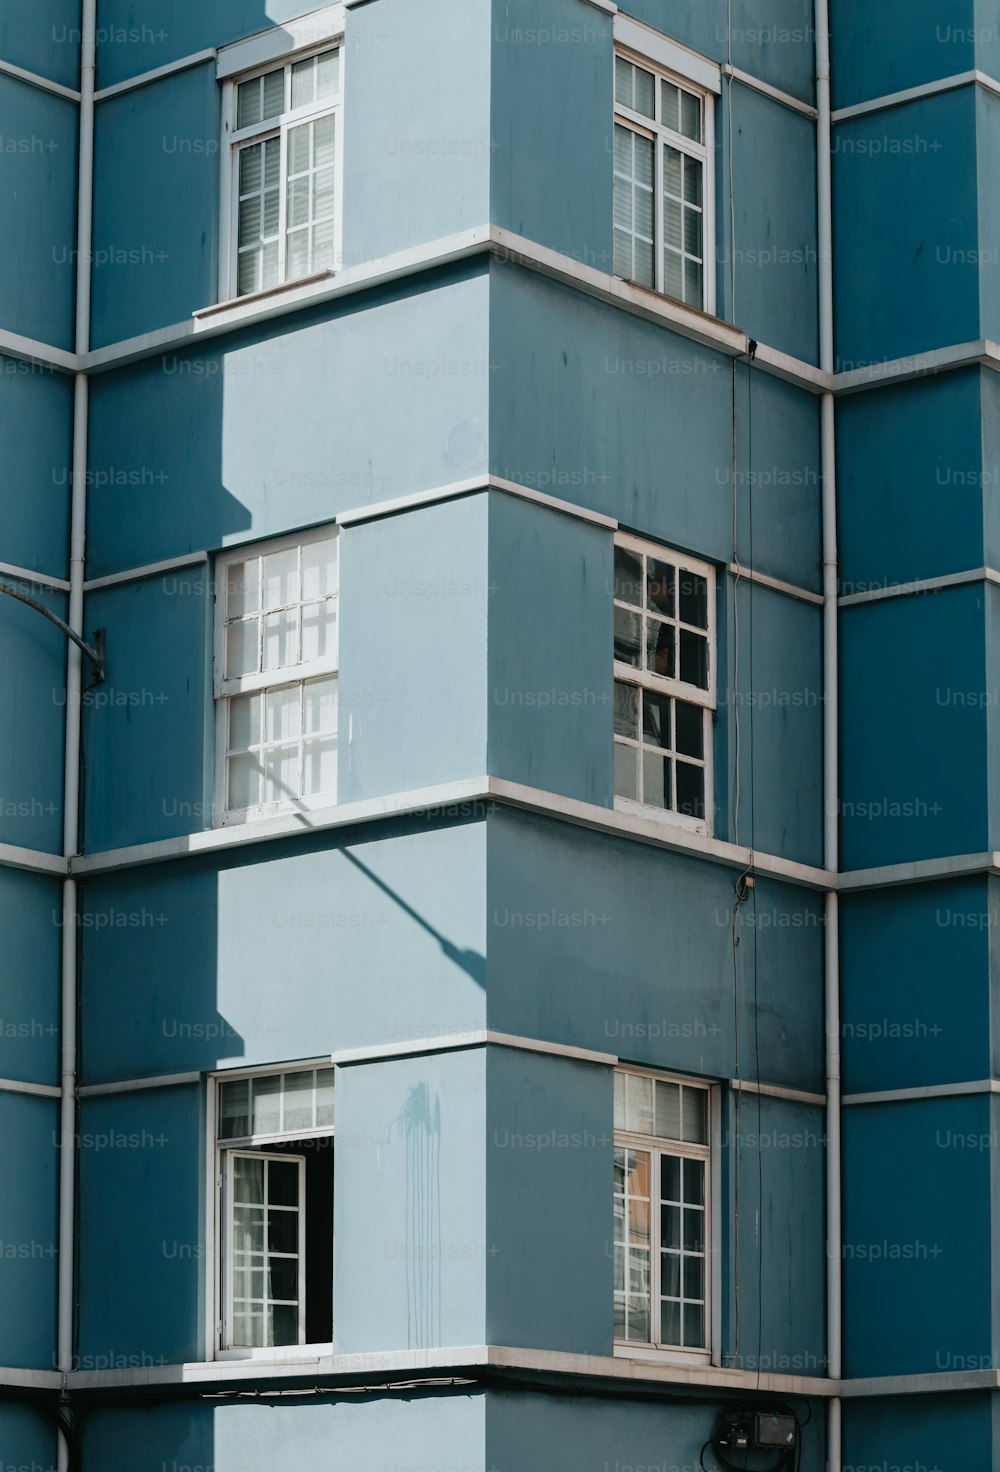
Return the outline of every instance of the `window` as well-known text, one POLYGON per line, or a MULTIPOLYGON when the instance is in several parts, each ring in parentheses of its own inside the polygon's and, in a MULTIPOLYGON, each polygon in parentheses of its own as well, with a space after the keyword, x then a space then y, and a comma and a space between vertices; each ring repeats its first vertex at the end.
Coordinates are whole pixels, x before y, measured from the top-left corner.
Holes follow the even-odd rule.
POLYGON ((219 1352, 246 1355, 305 1344, 332 1343, 333 1203, 333 1067, 317 1067, 223 1079, 217 1083, 217 1174, 219 1238, 219 1294, 217 1336, 219 1352))
POLYGON ((620 1344, 708 1354, 711 1332, 710 1309, 710 1091, 708 1086, 639 1073, 616 1072, 614 1092, 614 1336, 620 1344))
POLYGON ((626 53, 615 53, 614 180, 614 273, 698 309, 714 311, 713 99, 709 92, 626 53))
POLYGON ((640 805, 669 811, 679 823, 701 832, 710 832, 712 799, 712 714, 715 707, 715 589, 713 568, 654 545, 619 536, 615 546, 614 605, 614 740, 615 792, 620 806, 640 805))
POLYGON ((336 801, 338 738, 338 538, 328 529, 299 540, 288 539, 224 556, 218 562, 215 673, 218 733, 218 809, 225 824, 336 801))
POLYGON ((341 113, 341 51, 333 45, 241 76, 228 85, 225 102, 225 132, 228 161, 230 214, 224 236, 228 241, 221 293, 224 297, 264 291, 335 267, 339 232, 341 113))

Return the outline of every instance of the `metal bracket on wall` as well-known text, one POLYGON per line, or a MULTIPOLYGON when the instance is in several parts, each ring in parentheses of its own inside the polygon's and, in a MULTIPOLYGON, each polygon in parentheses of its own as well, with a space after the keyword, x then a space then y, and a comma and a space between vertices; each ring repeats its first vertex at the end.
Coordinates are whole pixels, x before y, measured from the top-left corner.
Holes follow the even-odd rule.
POLYGON ((103 629, 95 632, 93 645, 87 643, 63 620, 53 613, 39 601, 6 583, 0 581, 0 594, 8 595, 37 611, 63 631, 63 633, 87 655, 93 663, 95 684, 102 684, 105 678, 105 633, 103 629))

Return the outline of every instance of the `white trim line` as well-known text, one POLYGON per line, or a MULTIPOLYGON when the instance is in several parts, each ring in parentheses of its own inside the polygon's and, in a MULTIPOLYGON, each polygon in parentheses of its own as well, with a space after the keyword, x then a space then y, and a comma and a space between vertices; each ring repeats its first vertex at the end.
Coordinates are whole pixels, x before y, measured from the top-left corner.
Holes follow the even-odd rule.
POLYGON ((68 860, 61 854, 52 854, 5 843, 0 843, 0 866, 46 874, 65 879, 69 872, 68 860))
POLYGON ((929 350, 895 359, 867 364, 848 370, 837 371, 833 377, 833 392, 840 396, 887 383, 897 383, 978 364, 997 370, 1000 366, 1000 347, 990 340, 982 339, 929 350))
POLYGON ((10 331, 0 327, 0 355, 32 363, 49 370, 57 370, 72 374, 80 371, 81 361, 76 353, 55 347, 10 331))
POLYGON ((972 84, 982 78, 983 74, 973 70, 925 83, 832 111, 831 119, 834 124, 855 118, 972 84))
POLYGON ((127 92, 137 89, 166 77, 195 67, 216 59, 217 53, 216 48, 208 48, 110 85, 95 92, 94 99, 96 104, 127 92))
POLYGON ((70 588, 68 580, 57 577, 49 576, 39 572, 0 561, 0 576, 7 578, 12 578, 36 587, 57 591, 68 592, 70 588))
POLYGON ((63 1389, 63 1375, 57 1371, 30 1370, 32 1369, 3 1367, 0 1371, 0 1385, 7 1387, 32 1389, 59 1390, 63 1389))
POLYGON ((84 592, 90 592, 124 583, 137 581, 166 572, 207 562, 209 554, 206 550, 169 558, 134 568, 88 580, 84 585, 84 592))
POLYGON ((745 71, 726 62, 721 67, 722 74, 772 99, 814 121, 819 117, 817 108, 770 84, 745 71))
POLYGON ((827 1101, 824 1094, 805 1091, 787 1087, 768 1084, 752 1080, 734 1078, 729 1080, 729 1086, 735 1090, 802 1103, 819 1108, 825 1108, 827 1101))
POLYGON ((773 590, 810 603, 821 608, 824 606, 824 599, 822 594, 805 589, 731 561, 728 565, 728 572, 739 581, 747 580, 767 587, 773 590))
MULTIPOLYGON (((582 3, 588 4, 606 13, 613 15, 617 15, 619 7, 613 0, 582 0, 582 3)), ((359 0, 344 0, 348 4, 354 4, 359 3, 359 0)))
POLYGON ((841 871, 837 888, 844 893, 914 884, 982 873, 1000 873, 1000 852, 983 853, 940 857, 856 870, 841 871))
POLYGON ((81 1099, 156 1089, 200 1084, 203 1075, 196 1071, 185 1072, 81 1086, 76 1091, 77 1097, 81 1099))
POLYGON ((976 1081, 921 1086, 846 1094, 843 1099, 844 1105, 855 1106, 985 1094, 1000 1094, 1000 1080, 988 1079, 976 1081))
POLYGON ((61 1099, 61 1089, 57 1086, 45 1085, 0 1077, 0 1093, 20 1093, 55 1099, 61 1099))
POLYGON ((1000 1387, 1000 1373, 996 1368, 952 1371, 928 1372, 879 1377, 864 1377, 841 1380, 839 1393, 846 1398, 924 1395, 946 1392, 960 1392, 972 1390, 988 1390, 1000 1387))
POLYGON ((308 13, 218 48, 217 53, 217 80, 223 81, 275 61, 287 59, 297 51, 335 41, 343 36, 345 29, 345 5, 340 3, 316 8, 308 13))
POLYGON ((758 366, 774 376, 819 395, 831 391, 832 376, 820 368, 805 362, 766 344, 758 342, 752 361, 758 366))
POLYGON ((40 89, 44 90, 79 104, 81 95, 79 91, 65 86, 38 74, 1 59, 0 61, 0 74, 7 75, 40 89))
POLYGON ((615 45, 623 47, 682 78, 686 78, 718 96, 721 92, 721 74, 719 64, 648 26, 619 12, 613 20, 613 38, 615 45))
POLYGON ((490 475, 487 478, 489 488, 504 492, 533 503, 603 527, 616 532, 620 523, 614 518, 550 495, 544 492, 501 477, 490 475))
POLYGON ((902 583, 883 585, 843 596, 838 599, 838 606, 844 608, 866 603, 927 593, 947 588, 985 581, 1000 584, 1000 572, 990 568, 981 567, 975 569, 902 583))
POLYGON ((384 500, 353 508, 336 514, 333 520, 337 526, 347 527, 403 512, 487 491, 489 487, 489 476, 481 475, 427 490, 384 500))
POLYGON ((190 855, 223 851, 246 845, 279 840, 304 833, 332 831, 366 821, 450 808, 481 800, 487 810, 494 801, 594 830, 635 839, 665 849, 721 862, 726 865, 818 890, 829 890, 837 879, 823 869, 698 834, 655 816, 647 817, 587 803, 503 779, 482 776, 330 807, 319 808, 122 848, 77 856, 70 861, 70 874, 81 877, 170 860, 190 855))

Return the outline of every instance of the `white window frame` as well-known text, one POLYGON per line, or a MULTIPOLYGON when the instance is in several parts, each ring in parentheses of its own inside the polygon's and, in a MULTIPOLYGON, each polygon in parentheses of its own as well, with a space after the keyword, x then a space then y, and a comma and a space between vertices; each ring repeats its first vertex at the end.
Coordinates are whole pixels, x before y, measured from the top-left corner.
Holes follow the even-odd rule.
MULTIPOLYGON (((232 1259, 229 1240, 230 1218, 226 1196, 227 1155, 247 1153, 267 1155, 267 1146, 285 1141, 328 1137, 335 1140, 335 1125, 306 1130, 255 1135, 224 1140, 219 1140, 219 1097, 221 1084, 334 1067, 329 1056, 291 1063, 276 1063, 250 1068, 222 1072, 208 1076, 206 1122, 208 1148, 206 1152, 205 1329, 206 1358, 210 1360, 275 1362, 301 1358, 304 1348, 312 1354, 333 1354, 334 1341, 311 1344, 304 1342, 305 1313, 301 1318, 300 1343, 286 1346, 225 1348, 231 1292, 232 1259), (261 1150, 247 1151, 247 1145, 260 1146, 261 1150)), ((305 1304, 306 1267, 304 1202, 300 1198, 300 1303, 305 1304)), ((278 1157, 286 1161, 300 1158, 288 1154, 278 1157)))
POLYGON ((300 686, 318 678, 334 676, 339 680, 339 544, 338 549, 338 588, 333 596, 338 604, 336 647, 332 655, 291 666, 235 677, 225 675, 225 641, 227 569, 250 558, 307 546, 314 543, 341 537, 336 524, 323 526, 260 543, 242 544, 217 555, 215 562, 215 592, 213 678, 216 732, 214 826, 219 827, 263 820, 284 813, 333 807, 337 801, 337 794, 319 794, 286 799, 245 809, 230 809, 228 805, 228 770, 229 701, 234 696, 300 686))
POLYGON ((638 23, 616 16, 614 25, 615 55, 654 74, 655 120, 613 101, 613 119, 654 143, 653 193, 654 197, 654 287, 633 283, 667 297, 664 287, 664 191, 663 148, 664 144, 700 161, 703 169, 702 230, 702 303, 687 303, 670 296, 682 305, 714 316, 716 312, 716 188, 715 165, 715 95, 721 91, 720 70, 712 63, 638 23), (704 135, 699 143, 671 129, 660 121, 662 79, 700 97, 704 135))
MULTIPOLYGON (((702 707, 704 728, 705 818, 700 819, 652 804, 648 804, 614 794, 614 809, 648 818, 654 816, 672 824, 706 836, 713 833, 714 795, 714 724, 717 701, 716 673, 717 662, 716 573, 712 565, 677 552, 665 545, 619 532, 615 537, 615 545, 638 555, 652 556, 705 578, 707 583, 707 630, 697 630, 708 638, 708 689, 703 689, 677 678, 671 678, 615 660, 613 668, 614 680, 629 684, 702 707)), ((634 607, 613 597, 613 606, 634 611, 634 607)), ((641 755, 644 746, 640 721, 638 747, 641 755)), ((673 626, 679 630, 683 626, 678 619, 673 626)))
POLYGON ((613 1130, 614 1147, 643 1151, 651 1155, 650 1184, 650 1326, 659 1326, 661 1269, 660 1265, 659 1156, 667 1155, 704 1161, 704 1243, 705 1283, 704 1315, 706 1342, 703 1348, 664 1347, 655 1336, 648 1342, 614 1339, 614 1356, 620 1358, 650 1360, 660 1363, 683 1365, 720 1363, 721 1326, 720 1322, 721 1286, 720 1259, 715 1207, 721 1191, 719 1108, 719 1087, 701 1079, 623 1064, 614 1073, 648 1078, 702 1091, 706 1096, 706 1145, 702 1146, 618 1129, 613 1130))
POLYGON ((279 29, 276 34, 282 38, 282 50, 274 52, 273 33, 234 45, 227 56, 220 52, 218 74, 222 87, 222 108, 218 298, 220 303, 254 300, 325 277, 342 269, 345 68, 344 63, 344 6, 337 5, 318 13, 309 27, 310 16, 279 29), (285 279, 287 184, 287 133, 290 128, 326 115, 335 115, 335 151, 336 191, 334 203, 334 251, 332 264, 302 277, 285 279), (238 154, 243 144, 280 136, 279 282, 271 286, 238 296, 238 154), (290 106, 290 77, 292 64, 331 49, 339 50, 339 88, 336 100, 313 103, 293 111, 290 106), (285 106, 280 116, 237 130, 237 87, 279 67, 285 68, 285 106), (250 65, 235 71, 241 56, 250 65), (286 38, 289 32, 293 44, 289 50, 286 38))

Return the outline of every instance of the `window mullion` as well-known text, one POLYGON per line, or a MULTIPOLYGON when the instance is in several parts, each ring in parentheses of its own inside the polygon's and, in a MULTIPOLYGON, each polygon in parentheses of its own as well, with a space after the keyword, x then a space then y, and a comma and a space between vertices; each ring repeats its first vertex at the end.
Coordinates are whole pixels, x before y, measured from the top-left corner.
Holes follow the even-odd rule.
POLYGON ((279 178, 280 182, 278 264, 279 283, 283 284, 286 280, 287 195, 288 191, 287 177, 288 173, 287 160, 289 133, 289 125, 285 119, 281 123, 280 140, 279 178))

